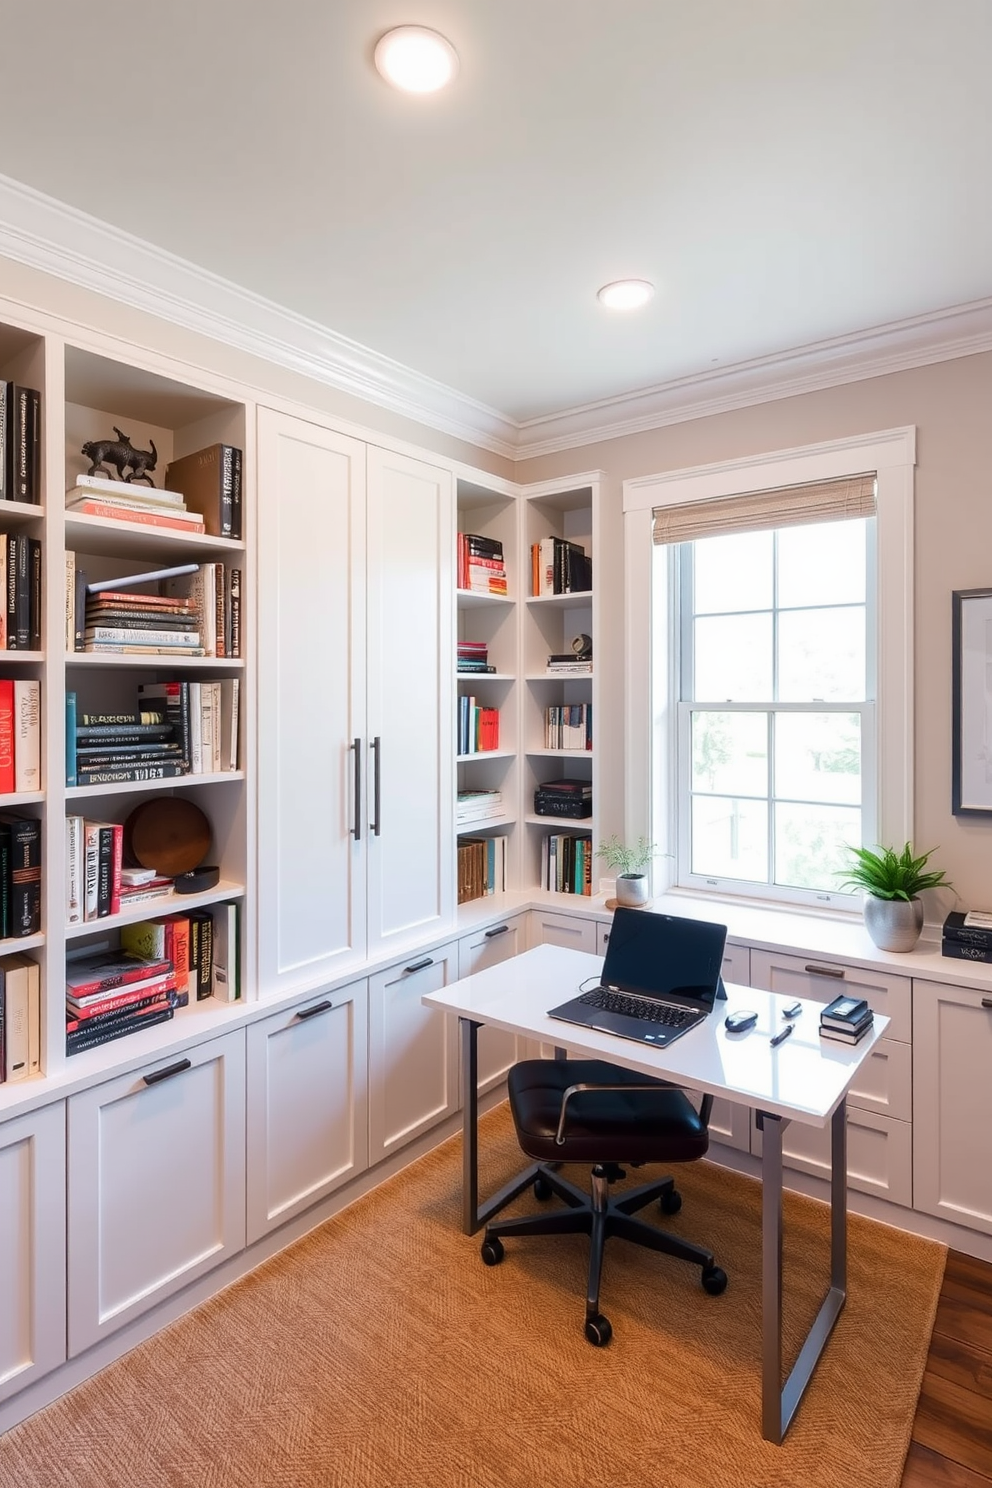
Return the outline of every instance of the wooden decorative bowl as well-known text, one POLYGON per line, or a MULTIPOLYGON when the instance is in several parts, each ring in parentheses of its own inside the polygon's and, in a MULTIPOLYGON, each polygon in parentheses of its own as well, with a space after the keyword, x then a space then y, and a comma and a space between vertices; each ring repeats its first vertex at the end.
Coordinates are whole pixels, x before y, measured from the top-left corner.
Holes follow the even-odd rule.
POLYGON ((131 812, 124 824, 124 852, 127 859, 143 867, 154 869, 160 876, 173 877, 196 868, 205 858, 210 848, 211 832, 209 821, 200 808, 185 798, 160 796, 143 802, 131 812))

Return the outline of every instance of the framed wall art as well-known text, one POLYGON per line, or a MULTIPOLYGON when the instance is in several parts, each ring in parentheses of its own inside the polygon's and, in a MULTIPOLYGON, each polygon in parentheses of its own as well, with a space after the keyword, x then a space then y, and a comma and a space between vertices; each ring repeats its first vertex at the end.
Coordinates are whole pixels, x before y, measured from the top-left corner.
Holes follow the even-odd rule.
POLYGON ((992 588, 952 592, 952 664, 953 686, 952 740, 952 810, 955 815, 992 814, 992 588))

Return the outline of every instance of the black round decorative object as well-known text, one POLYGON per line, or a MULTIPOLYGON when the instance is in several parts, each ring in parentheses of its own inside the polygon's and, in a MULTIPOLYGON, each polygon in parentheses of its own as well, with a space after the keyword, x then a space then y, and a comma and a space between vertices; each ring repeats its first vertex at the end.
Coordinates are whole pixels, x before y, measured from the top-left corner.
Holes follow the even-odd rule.
POLYGON ((153 440, 149 439, 151 447, 148 451, 138 450, 131 444, 130 437, 113 425, 117 440, 89 441, 82 446, 81 453, 92 461, 87 475, 94 476, 103 471, 108 477, 112 475, 112 467, 116 470, 118 478, 129 483, 141 481, 154 488, 154 482, 148 472, 155 469, 157 462, 157 451, 153 440))
POLYGON ((177 875, 174 880, 174 888, 177 893, 186 894, 200 893, 215 887, 220 880, 220 870, 218 865, 202 865, 194 869, 177 875))

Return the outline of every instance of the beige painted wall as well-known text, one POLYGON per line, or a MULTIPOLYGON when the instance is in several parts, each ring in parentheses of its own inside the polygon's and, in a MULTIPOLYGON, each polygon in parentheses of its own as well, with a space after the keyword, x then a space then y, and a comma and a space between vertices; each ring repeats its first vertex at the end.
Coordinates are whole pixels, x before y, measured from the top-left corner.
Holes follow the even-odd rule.
MULTIPOLYGON (((516 478, 530 482, 597 467, 605 472, 601 550, 596 556, 596 591, 612 601, 601 608, 600 731, 604 740, 597 775, 601 785, 598 815, 604 830, 623 829, 622 734, 624 698, 622 579, 623 575, 622 483, 623 479, 905 425, 917 427, 917 465, 915 487, 915 843, 922 848, 938 847, 934 862, 946 869, 965 907, 992 909, 992 818, 955 818, 951 813, 951 594, 954 589, 992 586, 992 354, 981 354, 739 410, 519 463, 516 478)), ((951 895, 927 912, 953 906, 951 895)))

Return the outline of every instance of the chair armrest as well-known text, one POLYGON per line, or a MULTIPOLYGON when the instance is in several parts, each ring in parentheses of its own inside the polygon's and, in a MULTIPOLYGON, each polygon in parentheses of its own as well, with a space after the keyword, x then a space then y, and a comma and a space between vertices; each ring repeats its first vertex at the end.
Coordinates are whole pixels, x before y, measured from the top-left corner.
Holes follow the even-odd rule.
MULTIPOLYGON (((676 1088, 667 1083, 660 1085, 656 1080, 649 1084, 641 1085, 629 1084, 578 1083, 567 1088, 564 1092, 555 1140, 557 1145, 564 1145, 565 1139, 564 1133, 565 1127, 566 1110, 569 1099, 575 1094, 591 1091, 618 1093, 635 1091, 645 1093, 676 1088)), ((712 1097, 704 1097, 704 1100, 709 1099, 712 1103, 712 1097)))

